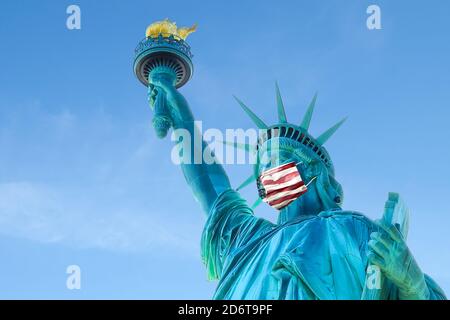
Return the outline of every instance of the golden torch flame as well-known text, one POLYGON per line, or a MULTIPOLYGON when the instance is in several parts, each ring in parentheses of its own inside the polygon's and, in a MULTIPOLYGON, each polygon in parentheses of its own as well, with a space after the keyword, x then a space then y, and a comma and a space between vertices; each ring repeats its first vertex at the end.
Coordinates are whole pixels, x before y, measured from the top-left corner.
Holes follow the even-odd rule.
POLYGON ((175 22, 172 22, 166 19, 162 21, 155 22, 148 26, 146 30, 146 38, 150 37, 154 38, 160 35, 164 37, 168 37, 172 35, 181 39, 185 40, 190 33, 196 31, 197 25, 195 24, 191 27, 187 28, 187 27, 178 28, 175 22))

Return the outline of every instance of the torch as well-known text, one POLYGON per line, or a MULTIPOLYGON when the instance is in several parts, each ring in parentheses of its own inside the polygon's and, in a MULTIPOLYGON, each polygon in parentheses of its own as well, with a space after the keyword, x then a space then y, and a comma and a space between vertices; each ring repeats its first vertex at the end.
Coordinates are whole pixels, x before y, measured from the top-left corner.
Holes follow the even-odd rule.
MULTIPOLYGON (((134 68, 134 72, 139 81, 152 90, 150 80, 157 75, 165 78, 172 82, 175 87, 179 88, 186 84, 193 74, 192 55, 189 46, 185 40, 188 35, 196 30, 196 25, 189 28, 177 28, 176 23, 166 20, 153 23, 146 29, 146 38, 139 43, 135 50, 134 68)), ((154 116, 152 121, 158 137, 164 138, 172 124, 168 108, 167 100, 164 92, 159 91, 156 96, 154 104, 154 116)))

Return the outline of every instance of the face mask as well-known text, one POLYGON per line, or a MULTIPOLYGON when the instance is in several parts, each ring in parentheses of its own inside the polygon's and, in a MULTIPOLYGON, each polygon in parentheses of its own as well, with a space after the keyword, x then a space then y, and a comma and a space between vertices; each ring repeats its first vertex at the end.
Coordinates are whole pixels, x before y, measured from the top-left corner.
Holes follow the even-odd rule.
POLYGON ((274 208, 278 210, 282 209, 298 198, 306 192, 308 188, 306 187, 316 178, 313 178, 306 186, 297 168, 297 164, 294 162, 290 162, 285 164, 272 168, 262 173, 257 180, 257 184, 259 195, 263 201, 267 203, 274 208))

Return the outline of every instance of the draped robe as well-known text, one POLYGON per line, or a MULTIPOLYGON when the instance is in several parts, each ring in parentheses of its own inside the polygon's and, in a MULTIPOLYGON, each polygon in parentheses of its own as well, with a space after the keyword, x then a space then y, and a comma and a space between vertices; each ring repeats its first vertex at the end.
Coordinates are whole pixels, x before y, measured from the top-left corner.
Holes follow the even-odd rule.
MULTIPOLYGON (((214 299, 251 299, 260 300, 283 299, 361 299, 366 277, 368 243, 371 233, 378 230, 378 226, 362 214, 351 211, 336 210, 324 211, 317 215, 304 215, 279 225, 254 216, 252 210, 236 191, 227 190, 218 197, 211 210, 202 235, 202 259, 206 266, 209 279, 219 279, 214 299)), ((445 299, 444 293, 430 277, 425 276, 425 280, 430 292, 430 299, 445 299)), ((398 292, 394 286, 388 299, 398 299, 398 292)))

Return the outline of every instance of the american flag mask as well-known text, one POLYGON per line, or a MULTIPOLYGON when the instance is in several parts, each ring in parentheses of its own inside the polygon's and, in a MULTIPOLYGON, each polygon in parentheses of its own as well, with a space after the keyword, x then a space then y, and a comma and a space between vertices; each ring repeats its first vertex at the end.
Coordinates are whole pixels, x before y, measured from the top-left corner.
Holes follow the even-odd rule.
POLYGON ((290 162, 285 164, 275 167, 261 173, 261 174, 257 180, 257 186, 260 198, 274 208, 278 210, 282 209, 308 191, 308 185, 317 177, 314 177, 306 186, 297 167, 297 162, 290 162))

